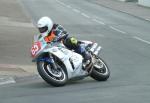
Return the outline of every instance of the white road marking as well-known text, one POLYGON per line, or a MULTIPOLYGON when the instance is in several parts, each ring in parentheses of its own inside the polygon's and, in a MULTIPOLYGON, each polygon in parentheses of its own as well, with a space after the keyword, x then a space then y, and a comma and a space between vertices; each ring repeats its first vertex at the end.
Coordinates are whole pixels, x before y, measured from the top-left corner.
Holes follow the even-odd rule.
POLYGON ((99 17, 98 16, 94 16, 94 18, 99 19, 99 17))
POLYGON ((110 28, 116 31, 121 33, 125 34, 127 33, 114 27, 113 26, 109 26, 110 28))
POLYGON ((81 15, 87 18, 90 18, 90 16, 86 15, 88 14, 82 13, 81 14, 81 15))
POLYGON ((66 4, 58 0, 55 0, 62 5, 67 6, 66 4))
POLYGON ((0 85, 8 84, 12 83, 16 83, 16 81, 11 77, 3 77, 5 78, 1 77, 0 80, 0 85))
POLYGON ((79 13, 80 13, 80 11, 76 9, 73 9, 74 12, 79 13))
POLYGON ((92 19, 92 21, 96 22, 103 25, 107 25, 105 23, 96 19, 92 19))
MULTIPOLYGON (((71 6, 64 3, 58 0, 55 0, 62 5, 63 5, 70 9, 71 7, 73 11, 77 13, 81 13, 81 15, 89 19, 91 18, 91 20, 100 24, 105 25, 107 25, 105 23, 96 19, 92 19, 90 16, 85 13, 84 13, 77 9, 72 8, 71 6)), ((97 18, 98 18, 98 17, 97 16, 97 18)))
POLYGON ((95 18, 97 20, 101 20, 102 22, 103 19, 97 16, 92 17, 95 18))
POLYGON ((146 19, 144 20, 150 21, 150 19, 146 19))
POLYGON ((139 38, 141 37, 134 36, 133 38, 140 41, 145 43, 150 44, 150 42, 146 40, 139 38))
POLYGON ((70 8, 68 9, 73 8, 69 5, 67 5, 67 8, 70 8))

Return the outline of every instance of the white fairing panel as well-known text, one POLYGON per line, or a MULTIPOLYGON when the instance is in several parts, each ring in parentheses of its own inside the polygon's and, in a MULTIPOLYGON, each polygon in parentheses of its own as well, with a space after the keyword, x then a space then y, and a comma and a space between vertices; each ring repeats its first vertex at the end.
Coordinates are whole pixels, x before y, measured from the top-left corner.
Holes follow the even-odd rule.
POLYGON ((68 75, 68 77, 69 79, 78 75, 81 75, 80 70, 82 70, 82 63, 83 57, 81 55, 69 50, 65 48, 60 48, 55 46, 51 48, 49 48, 44 50, 44 52, 50 52, 62 60, 62 61, 65 65, 67 69, 68 75), (72 66, 70 61, 74 62, 73 63, 74 69, 72 66))

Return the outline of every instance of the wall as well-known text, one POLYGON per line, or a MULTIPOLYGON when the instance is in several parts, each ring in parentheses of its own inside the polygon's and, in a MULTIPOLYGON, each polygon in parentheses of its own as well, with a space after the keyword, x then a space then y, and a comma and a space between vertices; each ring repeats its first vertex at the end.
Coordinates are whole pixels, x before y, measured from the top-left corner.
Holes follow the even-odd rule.
POLYGON ((150 0, 138 0, 138 4, 141 5, 145 6, 150 7, 150 0))

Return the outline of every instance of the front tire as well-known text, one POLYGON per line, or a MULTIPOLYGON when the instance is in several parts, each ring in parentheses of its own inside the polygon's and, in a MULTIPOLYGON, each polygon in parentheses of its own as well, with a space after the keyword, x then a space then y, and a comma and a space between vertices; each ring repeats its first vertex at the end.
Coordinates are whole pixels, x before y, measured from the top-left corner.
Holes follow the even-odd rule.
POLYGON ((103 61, 100 57, 96 57, 95 59, 96 61, 93 68, 91 75, 92 78, 98 81, 105 81, 109 78, 110 74, 110 71, 107 65, 104 60, 103 61))
POLYGON ((41 62, 37 62, 37 69, 40 75, 47 83, 57 87, 62 86, 64 86, 67 82, 68 79, 65 67, 63 67, 63 66, 56 63, 56 64, 58 68, 58 70, 53 70, 55 69, 51 68, 50 64, 47 63, 43 61, 39 61, 41 62))

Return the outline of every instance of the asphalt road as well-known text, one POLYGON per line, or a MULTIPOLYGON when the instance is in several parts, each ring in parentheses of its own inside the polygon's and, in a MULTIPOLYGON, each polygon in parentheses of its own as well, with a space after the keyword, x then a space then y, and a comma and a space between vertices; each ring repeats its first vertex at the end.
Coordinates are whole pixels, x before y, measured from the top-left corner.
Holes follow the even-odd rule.
POLYGON ((56 103, 60 102, 63 103, 69 102, 76 103, 100 103, 98 102, 107 103, 150 103, 150 82, 149 78, 150 72, 149 68, 150 66, 150 57, 149 53, 150 49, 150 28, 150 22, 142 20, 132 16, 123 13, 99 6, 99 5, 91 3, 90 0, 21 0, 24 6, 32 18, 34 23, 42 16, 46 15, 51 17, 55 22, 61 24, 69 31, 70 35, 77 37, 79 39, 83 39, 95 41, 99 43, 103 48, 101 56, 107 63, 111 71, 111 77, 105 82, 97 82, 89 78, 82 81, 72 82, 64 87, 55 88, 48 85, 41 79, 38 77, 29 78, 25 78, 19 79, 17 83, 5 86, 0 86, 0 102, 3 103, 51 103, 49 102, 56 103))

